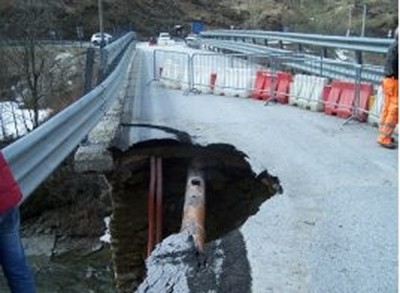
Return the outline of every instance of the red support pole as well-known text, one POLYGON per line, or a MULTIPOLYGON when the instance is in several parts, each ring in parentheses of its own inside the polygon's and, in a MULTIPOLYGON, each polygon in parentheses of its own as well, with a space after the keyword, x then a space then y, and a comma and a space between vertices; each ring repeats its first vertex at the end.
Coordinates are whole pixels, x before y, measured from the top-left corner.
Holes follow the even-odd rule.
POLYGON ((149 188, 148 209, 148 235, 147 256, 149 256, 154 246, 154 227, 155 223, 154 218, 155 196, 156 174, 156 162, 155 157, 152 156, 150 159, 150 184, 149 188))
POLYGON ((163 183, 162 176, 163 178, 162 167, 162 158, 160 157, 156 159, 156 167, 157 171, 156 182, 157 185, 156 190, 156 244, 161 242, 162 238, 162 222, 163 212, 162 208, 163 194, 163 183))

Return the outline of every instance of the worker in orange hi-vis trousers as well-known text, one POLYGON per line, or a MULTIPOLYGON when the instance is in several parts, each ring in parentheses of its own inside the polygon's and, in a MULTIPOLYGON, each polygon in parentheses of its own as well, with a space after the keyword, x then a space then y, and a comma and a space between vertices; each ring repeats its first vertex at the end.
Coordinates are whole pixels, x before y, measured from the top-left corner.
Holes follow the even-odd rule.
POLYGON ((382 147, 393 149, 397 148, 397 143, 393 140, 392 135, 398 122, 398 28, 395 34, 395 42, 389 47, 384 71, 385 77, 382 84, 384 97, 383 106, 380 118, 379 129, 379 133, 377 141, 382 147))

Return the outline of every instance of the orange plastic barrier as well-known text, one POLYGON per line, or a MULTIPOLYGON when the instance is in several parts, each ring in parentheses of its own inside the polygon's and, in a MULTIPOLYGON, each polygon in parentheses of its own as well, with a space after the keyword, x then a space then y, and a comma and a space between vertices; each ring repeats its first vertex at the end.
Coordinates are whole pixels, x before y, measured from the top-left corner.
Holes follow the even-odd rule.
POLYGON ((322 98, 324 103, 326 103, 328 99, 331 89, 331 85, 328 85, 328 84, 324 86, 322 94, 322 98))
POLYGON ((251 97, 253 99, 262 99, 262 95, 264 91, 266 80, 267 79, 266 77, 270 74, 266 71, 257 71, 256 74, 255 85, 254 83, 253 91, 251 97))
POLYGON ((366 111, 370 109, 369 104, 369 100, 370 98, 373 94, 373 88, 372 84, 361 84, 360 87, 360 96, 357 108, 364 110, 362 111, 361 111, 357 109, 356 112, 357 119, 361 122, 365 122, 366 121, 368 117, 368 113, 366 111))
POLYGON ((368 113, 367 112, 369 108, 368 103, 369 99, 373 92, 372 84, 360 84, 359 87, 360 92, 358 101, 355 102, 356 97, 357 85, 351 82, 338 81, 336 80, 331 83, 331 88, 327 97, 325 108, 324 112, 329 115, 336 115, 339 117, 346 119, 352 115, 354 105, 356 108, 356 116, 358 120, 362 122, 366 121, 368 113))
POLYGON ((341 87, 337 84, 341 82, 333 80, 331 84, 331 88, 328 95, 324 109, 324 113, 330 115, 336 115, 337 113, 337 105, 339 102, 341 91, 341 87))
POLYGON ((288 98, 290 82, 292 81, 292 74, 285 72, 278 72, 274 78, 271 73, 267 71, 256 71, 256 77, 255 82, 251 98, 256 99, 267 100, 274 96, 274 94, 278 101, 283 104, 288 103, 288 98))
POLYGON ((290 83, 292 80, 292 76, 290 73, 282 72, 278 72, 277 76, 277 80, 276 97, 279 103, 286 104, 288 103, 289 95, 289 89, 290 83))
POLYGON ((261 94, 261 99, 263 100, 267 100, 271 98, 274 94, 276 89, 277 83, 276 77, 275 76, 273 80, 273 77, 268 73, 264 75, 264 85, 261 94))
POLYGON ((353 105, 355 97, 355 85, 351 83, 343 82, 341 82, 338 84, 341 90, 340 98, 339 100, 339 104, 337 108, 337 116, 346 119, 350 117, 352 113, 352 109, 351 109, 353 105))

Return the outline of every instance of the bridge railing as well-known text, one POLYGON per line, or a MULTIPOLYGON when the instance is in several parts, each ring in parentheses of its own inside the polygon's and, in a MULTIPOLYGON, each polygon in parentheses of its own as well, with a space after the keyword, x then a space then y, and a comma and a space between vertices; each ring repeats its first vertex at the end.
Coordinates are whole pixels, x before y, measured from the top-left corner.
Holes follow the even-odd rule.
POLYGON ((201 32, 200 34, 203 38, 226 39, 230 40, 247 39, 260 39, 268 41, 271 40, 282 42, 288 42, 298 44, 304 44, 327 48, 338 48, 352 50, 362 52, 380 53, 382 54, 386 53, 388 48, 393 41, 393 39, 381 38, 357 37, 336 36, 313 34, 276 32, 272 31, 248 30, 216 30, 214 31, 209 31, 201 32))
MULTIPOLYGON (((291 51, 278 48, 267 47, 265 46, 247 43, 230 41, 208 40, 207 39, 202 41, 203 47, 207 48, 212 51, 214 50, 218 50, 230 52, 235 52, 245 54, 256 54, 275 55, 294 54, 291 51)), ((302 53, 298 53, 310 60, 315 60, 315 62, 319 62, 324 71, 317 72, 315 68, 311 66, 307 66, 307 63, 303 63, 301 66, 292 62, 289 65, 296 69, 300 69, 311 74, 319 74, 331 78, 335 75, 335 78, 349 78, 346 68, 354 63, 335 60, 330 58, 326 58, 322 56, 318 56, 302 53), (336 76, 336 74, 344 74, 341 76, 336 76)), ((362 81, 372 83, 376 85, 379 85, 382 79, 383 73, 383 67, 365 64, 364 63, 361 78, 362 81)), ((351 78, 355 78, 355 76, 351 76, 351 78)))
POLYGON ((107 52, 107 66, 110 66, 117 58, 127 45, 133 41, 136 35, 132 32, 126 34, 120 38, 116 42, 112 42, 103 49, 107 52))
MULTIPOLYGON (((1 152, 9 167, 14 178, 18 185, 24 200, 47 178, 68 155, 80 144, 85 137, 103 116, 110 106, 117 95, 120 88, 124 80, 129 62, 134 51, 134 43, 131 38, 129 46, 125 51, 120 61, 112 73, 93 89, 67 108, 57 114, 34 130, 18 140, 1 150, 1 152)), ((123 44, 114 45, 122 48, 123 44)), ((125 38, 120 42, 127 42, 125 38)))

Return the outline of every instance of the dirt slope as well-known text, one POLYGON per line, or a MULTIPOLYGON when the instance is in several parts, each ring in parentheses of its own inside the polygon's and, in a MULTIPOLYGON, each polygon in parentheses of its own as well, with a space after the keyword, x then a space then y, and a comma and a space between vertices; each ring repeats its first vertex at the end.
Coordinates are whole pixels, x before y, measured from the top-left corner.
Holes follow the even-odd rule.
MULTIPOLYGON (((103 0, 105 25, 107 31, 114 33, 121 29, 133 28, 143 36, 148 36, 156 33, 161 30, 170 30, 177 24, 183 24, 189 28, 191 21, 198 20, 203 21, 208 29, 219 28, 228 28, 232 26, 239 28, 256 28, 268 30, 278 30, 301 31, 334 34, 345 34, 349 27, 354 35, 360 34, 363 4, 367 9, 366 34, 372 36, 384 36, 393 25, 393 19, 398 15, 398 4, 396 0, 262 0, 108 0, 103 0), (352 18, 350 25, 349 20, 350 9, 352 18)), ((76 26, 81 25, 87 38, 98 29, 98 18, 97 1, 91 0, 55 0, 49 1, 39 0, 0 0, 0 31, 3 35, 10 36, 18 35, 17 30, 22 30, 27 28, 17 26, 21 19, 18 15, 18 10, 27 6, 29 1, 35 6, 39 6, 44 12, 45 26, 44 31, 55 30, 59 36, 66 38, 76 38, 76 26)))

